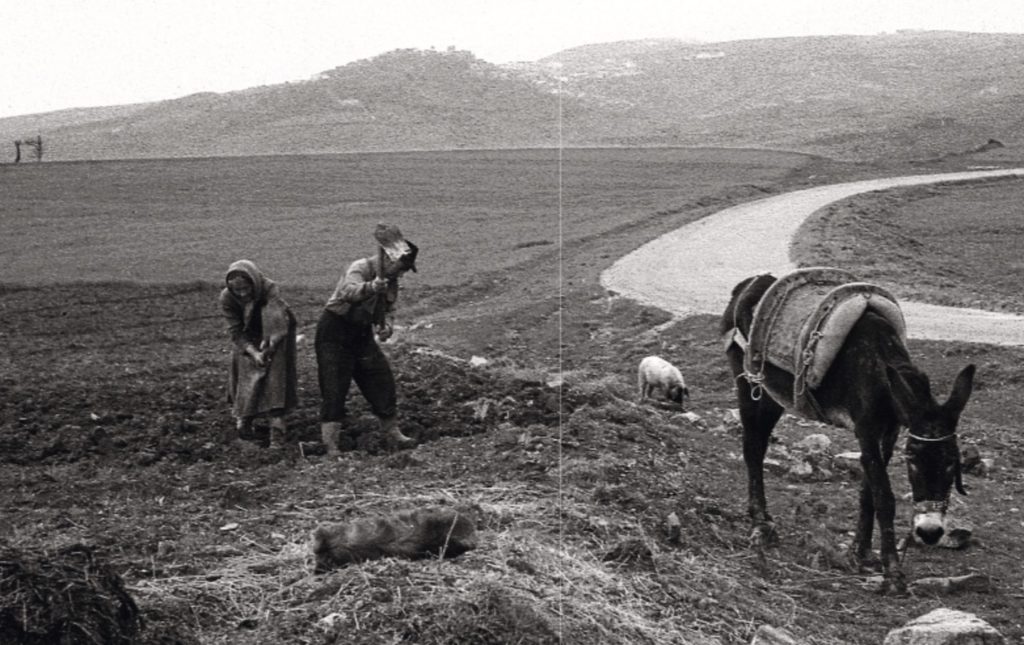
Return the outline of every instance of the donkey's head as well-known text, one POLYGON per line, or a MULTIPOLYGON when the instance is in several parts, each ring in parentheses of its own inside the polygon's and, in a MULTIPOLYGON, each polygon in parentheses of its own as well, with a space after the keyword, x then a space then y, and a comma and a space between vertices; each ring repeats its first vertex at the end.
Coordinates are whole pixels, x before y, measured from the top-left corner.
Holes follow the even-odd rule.
POLYGON ((931 545, 937 543, 944 533, 945 516, 951 489, 954 485, 960 494, 966 495, 961 476, 961 461, 956 432, 960 414, 972 391, 975 365, 968 365, 957 375, 951 395, 945 403, 937 403, 931 393, 927 376, 916 370, 898 371, 891 367, 886 367, 893 398, 894 406, 902 424, 907 427, 906 458, 914 505, 913 531, 925 543, 931 545))

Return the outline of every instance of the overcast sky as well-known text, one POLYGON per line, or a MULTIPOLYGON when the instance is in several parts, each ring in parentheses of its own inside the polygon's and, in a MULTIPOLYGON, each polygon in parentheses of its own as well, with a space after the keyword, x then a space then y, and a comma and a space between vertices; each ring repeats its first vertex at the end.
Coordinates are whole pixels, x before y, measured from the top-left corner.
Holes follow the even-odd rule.
POLYGON ((492 63, 537 59, 576 45, 628 39, 676 37, 712 41, 765 37, 841 34, 871 34, 902 29, 943 29, 963 31, 1024 33, 1024 4, 1019 0, 487 0, 0 0, 0 117, 69 108, 163 100, 201 91, 219 92, 302 79, 331 68, 398 48, 463 48, 492 63))

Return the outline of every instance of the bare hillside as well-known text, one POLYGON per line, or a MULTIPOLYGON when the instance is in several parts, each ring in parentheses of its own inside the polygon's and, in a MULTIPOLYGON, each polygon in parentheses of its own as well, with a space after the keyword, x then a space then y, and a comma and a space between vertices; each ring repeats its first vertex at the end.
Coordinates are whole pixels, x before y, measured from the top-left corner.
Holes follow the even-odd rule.
POLYGON ((1024 89, 1024 35, 908 32, 887 35, 811 37, 705 43, 672 40, 650 40, 595 44, 564 51, 534 62, 495 66, 465 51, 397 50, 328 70, 307 80, 220 94, 204 93, 148 104, 0 119, 0 140, 43 135, 49 160, 209 156, 399 150, 581 146, 724 146, 790 149, 848 159, 933 159, 974 149, 992 139, 1010 145, 1020 140, 1024 121, 1018 106, 1024 89))

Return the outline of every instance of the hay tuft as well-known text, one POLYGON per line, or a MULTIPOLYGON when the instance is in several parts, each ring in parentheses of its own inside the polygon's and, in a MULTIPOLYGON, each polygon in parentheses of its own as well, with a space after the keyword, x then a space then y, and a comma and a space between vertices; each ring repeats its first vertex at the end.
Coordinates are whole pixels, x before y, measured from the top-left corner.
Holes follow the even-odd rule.
POLYGON ((126 590, 123 580, 112 568, 98 558, 91 547, 79 543, 39 555, 31 555, 7 546, 0 547, 0 642, 23 643, 27 645, 69 645, 75 643, 98 643, 115 645, 131 643, 143 624, 138 607, 126 590))

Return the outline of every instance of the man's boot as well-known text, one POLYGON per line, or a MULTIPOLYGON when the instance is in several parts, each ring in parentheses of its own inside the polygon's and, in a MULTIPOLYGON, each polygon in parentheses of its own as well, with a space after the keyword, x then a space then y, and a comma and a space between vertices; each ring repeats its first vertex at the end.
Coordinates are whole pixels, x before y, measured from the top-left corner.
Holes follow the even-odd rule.
POLYGON ((380 419, 381 431, 392 446, 399 449, 404 448, 410 448, 416 446, 416 441, 402 433, 398 426, 397 416, 393 417, 385 418, 380 419))
POLYGON ((337 456, 339 453, 338 442, 342 432, 343 427, 341 422, 323 422, 321 425, 321 436, 322 442, 325 447, 328 456, 337 456))
POLYGON ((271 446, 281 447, 287 441, 287 425, 283 416, 273 416, 269 418, 270 435, 269 442, 271 446))

